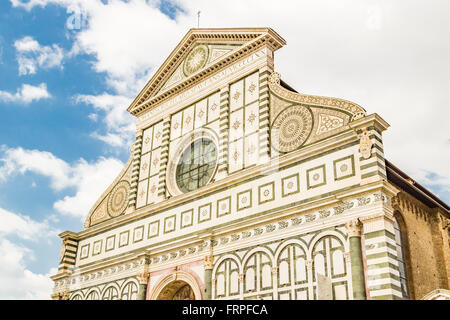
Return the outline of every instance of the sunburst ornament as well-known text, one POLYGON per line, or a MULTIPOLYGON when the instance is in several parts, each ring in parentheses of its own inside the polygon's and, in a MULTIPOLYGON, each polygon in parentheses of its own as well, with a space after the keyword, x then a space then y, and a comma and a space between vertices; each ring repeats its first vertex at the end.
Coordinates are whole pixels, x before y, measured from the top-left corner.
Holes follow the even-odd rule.
POLYGON ((184 62, 183 69, 185 75, 188 76, 196 72, 205 66, 206 63, 208 58, 209 52, 209 48, 205 45, 197 45, 197 46, 193 48, 186 58, 184 62))

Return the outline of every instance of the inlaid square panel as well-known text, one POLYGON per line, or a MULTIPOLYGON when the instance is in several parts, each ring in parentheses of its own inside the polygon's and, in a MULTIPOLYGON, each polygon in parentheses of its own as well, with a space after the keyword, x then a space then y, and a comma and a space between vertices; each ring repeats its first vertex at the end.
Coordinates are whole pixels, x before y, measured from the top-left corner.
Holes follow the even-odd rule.
POLYGON ((87 258, 89 255, 90 244, 86 244, 81 247, 80 258, 83 259, 87 258))
POLYGON ((274 188, 274 182, 270 182, 270 183, 265 184, 258 187, 258 193, 259 191, 258 199, 258 203, 261 204, 271 201, 272 201, 275 199, 274 188))
POLYGON ((231 198, 229 195, 228 197, 221 199, 217 201, 217 217, 219 217, 230 214, 231 212, 231 198))
POLYGON ((153 135, 152 136, 153 130, 153 126, 145 130, 144 130, 143 134, 142 147, 142 154, 144 154, 151 150, 152 145, 152 141, 153 135))
POLYGON ((259 99, 259 73, 257 72, 245 78, 245 104, 248 104, 259 99))
POLYGON ((286 177, 282 178, 282 196, 285 197, 289 195, 298 193, 299 191, 299 176, 297 173, 286 177))
POLYGON ((141 157, 140 170, 139 176, 139 180, 142 180, 148 178, 150 167, 150 153, 147 153, 141 157))
POLYGON ((149 224, 148 231, 148 238, 152 238, 158 236, 159 234, 159 220, 158 220, 149 224))
POLYGON ((193 225, 193 209, 192 209, 185 211, 181 213, 181 228, 183 228, 188 227, 193 225))
POLYGON ((307 178, 307 189, 309 189, 321 186, 326 184, 325 165, 322 165, 317 167, 309 169, 306 174, 307 178))
POLYGON ((249 208, 252 206, 252 191, 251 189, 238 193, 237 196, 237 209, 238 211, 249 208))
POLYGON ((248 167, 252 165, 257 164, 259 156, 259 146, 258 133, 255 133, 245 138, 244 153, 244 163, 245 167, 248 167))
POLYGON ((128 230, 121 233, 120 232, 119 239, 119 247, 127 246, 129 243, 129 234, 130 234, 129 230, 128 230))
POLYGON ((147 195, 148 183, 148 179, 145 180, 141 181, 140 181, 138 185, 137 196, 136 203, 136 207, 138 208, 143 206, 146 205, 147 201, 147 195))
POLYGON ((194 116, 195 118, 194 110, 194 106, 192 106, 183 110, 183 120, 182 131, 182 135, 184 135, 188 133, 193 130, 194 126, 194 116))
POLYGON ((154 149, 160 147, 162 142, 163 124, 163 122, 161 121, 154 126, 153 138, 153 142, 152 149, 154 149))
POLYGON ((93 247, 93 256, 97 255, 101 253, 103 240, 98 240, 94 242, 93 247))
POLYGON ((204 99, 195 104, 195 120, 194 124, 195 128, 199 128, 205 125, 207 121, 207 114, 208 110, 207 105, 208 99, 204 99))
POLYGON ((344 158, 336 160, 333 162, 334 168, 334 175, 335 180, 339 180, 351 177, 355 175, 355 168, 354 157, 355 156, 351 155, 344 158))
POLYGON ((211 218, 212 204, 210 203, 203 205, 198 208, 198 221, 199 223, 210 220, 211 218))
POLYGON ((178 112, 171 117, 171 140, 175 139, 181 136, 182 122, 182 112, 178 112))
POLYGON ((244 86, 243 80, 240 80, 230 86, 229 98, 230 104, 230 110, 233 111, 243 106, 244 98, 244 89, 243 84, 244 86))
POLYGON ((231 173, 242 169, 243 167, 243 139, 240 139, 236 141, 229 144, 229 148, 228 153, 229 158, 228 162, 229 166, 229 172, 231 173))
POLYGON ((144 236, 144 227, 143 225, 138 227, 137 226, 134 230, 133 235, 133 242, 135 243, 143 240, 144 236))
POLYGON ((250 133, 255 132, 259 129, 259 106, 258 102, 255 102, 245 107, 245 133, 246 135, 250 133))
POLYGON ((154 176, 153 176, 149 179, 148 190, 147 204, 153 203, 156 201, 158 192, 158 176, 156 175, 154 176))
POLYGON ((161 159, 161 148, 156 148, 158 149, 153 150, 151 154, 150 173, 151 176, 158 174, 159 174, 161 159))
POLYGON ((164 220, 164 233, 169 233, 175 231, 176 215, 171 215, 173 216, 166 217, 164 220))
POLYGON ((230 114, 229 131, 229 141, 234 141, 244 136, 244 126, 243 113, 243 109, 234 112, 230 114))
POLYGON ((217 92, 209 97, 208 100, 208 122, 211 122, 220 118, 220 92, 217 92))
POLYGON ((115 240, 116 236, 114 235, 107 237, 106 242, 106 244, 105 251, 109 251, 114 250, 115 246, 115 240))

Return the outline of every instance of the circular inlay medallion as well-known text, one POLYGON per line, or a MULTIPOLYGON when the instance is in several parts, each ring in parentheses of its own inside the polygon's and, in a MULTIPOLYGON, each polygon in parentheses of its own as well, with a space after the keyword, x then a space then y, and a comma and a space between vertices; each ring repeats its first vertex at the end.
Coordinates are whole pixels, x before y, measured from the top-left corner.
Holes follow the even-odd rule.
POLYGON ((129 183, 126 181, 121 181, 114 187, 110 194, 108 198, 107 206, 108 212, 110 216, 115 217, 119 216, 125 209, 128 203, 128 199, 129 195, 130 187, 129 183))
POLYGON ((290 152, 300 147, 306 140, 309 136, 312 129, 313 119, 311 112, 306 107, 299 105, 295 105, 283 110, 276 118, 273 123, 271 131, 271 136, 272 146, 277 150, 281 152, 290 152))
POLYGON ((340 171, 343 172, 347 171, 348 167, 346 164, 344 164, 340 166, 340 171))
POLYGON ((188 76, 194 73, 202 68, 206 64, 208 57, 209 51, 207 46, 205 45, 197 45, 197 46, 193 48, 186 58, 183 65, 183 70, 185 75, 188 76))

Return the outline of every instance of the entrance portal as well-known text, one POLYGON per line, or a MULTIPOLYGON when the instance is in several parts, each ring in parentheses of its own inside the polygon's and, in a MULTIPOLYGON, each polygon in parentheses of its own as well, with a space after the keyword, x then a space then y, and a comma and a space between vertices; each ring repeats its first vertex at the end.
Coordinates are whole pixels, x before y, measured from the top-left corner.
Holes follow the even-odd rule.
POLYGON ((195 296, 194 292, 189 284, 184 281, 177 280, 168 284, 164 287, 159 295, 158 294, 157 300, 195 300, 195 296))

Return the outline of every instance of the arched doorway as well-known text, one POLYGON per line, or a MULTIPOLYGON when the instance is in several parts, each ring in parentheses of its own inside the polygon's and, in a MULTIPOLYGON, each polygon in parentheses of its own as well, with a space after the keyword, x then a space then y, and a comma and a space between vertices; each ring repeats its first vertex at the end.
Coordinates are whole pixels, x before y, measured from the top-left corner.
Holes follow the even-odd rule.
POLYGON ((168 275, 159 281, 152 291, 150 295, 150 300, 200 300, 203 298, 199 284, 193 275, 187 272, 182 271, 178 271, 178 272, 168 275))
POLYGON ((184 281, 173 281, 164 287, 160 294, 158 295, 157 300, 195 300, 195 296, 194 292, 192 288, 189 284, 184 281))

